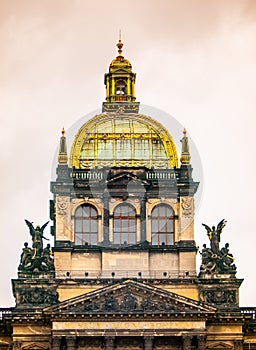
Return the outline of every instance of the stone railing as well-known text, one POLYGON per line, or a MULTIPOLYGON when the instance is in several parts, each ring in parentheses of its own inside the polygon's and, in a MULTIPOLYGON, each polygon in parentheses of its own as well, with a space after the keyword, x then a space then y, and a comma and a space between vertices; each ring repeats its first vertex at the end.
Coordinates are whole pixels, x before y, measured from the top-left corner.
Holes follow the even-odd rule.
POLYGON ((156 170, 152 171, 152 170, 146 173, 146 178, 149 180, 156 180, 165 181, 176 180, 177 178, 177 173, 173 170, 169 169, 167 170, 156 170))
POLYGON ((15 308, 11 307, 9 308, 0 308, 0 320, 2 320, 5 315, 10 315, 12 314, 12 310, 15 308))
POLYGON ((87 180, 99 181, 103 179, 104 179, 106 173, 102 171, 98 171, 92 170, 94 171, 86 170, 74 170, 72 173, 72 178, 75 180, 87 180))
POLYGON ((55 278, 63 278, 67 279, 72 278, 104 279, 115 278, 122 278, 155 279, 167 279, 186 278, 184 279, 194 278, 197 276, 196 271, 188 271, 166 270, 157 270, 153 271, 141 270, 142 271, 134 270, 126 270, 128 271, 112 269, 114 270, 103 271, 95 270, 74 270, 70 271, 66 270, 59 270, 55 271, 55 278))
MULTIPOLYGON (((150 181, 156 181, 154 180, 163 181, 174 181, 178 179, 179 175, 178 171, 177 170, 169 169, 155 170, 149 169, 151 170, 146 170, 138 176, 138 177, 142 179, 146 179, 150 181)), ((95 181, 106 180, 108 176, 109 175, 107 169, 97 170, 96 170, 74 169, 71 174, 71 177, 75 180, 87 180, 95 181)), ((123 170, 126 171, 126 169, 123 170)))
POLYGON ((252 319, 256 321, 256 307, 241 307, 240 309, 242 314, 247 315, 253 316, 252 317, 252 319))

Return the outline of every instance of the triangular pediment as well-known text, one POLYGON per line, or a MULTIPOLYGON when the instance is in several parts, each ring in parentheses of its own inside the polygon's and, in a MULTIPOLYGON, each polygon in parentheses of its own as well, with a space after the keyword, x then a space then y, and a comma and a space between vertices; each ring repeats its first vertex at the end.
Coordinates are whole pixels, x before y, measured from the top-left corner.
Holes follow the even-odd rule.
POLYGON ((225 350, 230 349, 234 347, 232 345, 221 342, 216 342, 218 343, 214 342, 216 343, 212 343, 207 346, 207 349, 219 350, 224 349, 222 350, 227 349, 225 350))
POLYGON ((87 314, 104 314, 108 313, 127 314, 133 313, 140 314, 150 313, 159 314, 166 314, 176 316, 196 315, 200 314, 201 316, 215 313, 216 309, 208 304, 184 297, 177 294, 136 281, 132 280, 127 280, 113 284, 68 300, 62 302, 56 305, 43 309, 47 313, 56 313, 60 315, 70 315, 74 314, 78 315, 87 314))
POLYGON ((149 183, 148 181, 139 179, 137 176, 131 173, 127 172, 123 172, 114 176, 107 180, 107 184, 110 185, 114 185, 116 184, 121 185, 119 184, 126 185, 129 183, 129 186, 131 183, 143 185, 149 185, 149 183))
POLYGON ((32 343, 24 347, 22 347, 22 350, 43 350, 50 349, 46 346, 44 346, 34 343, 32 343))

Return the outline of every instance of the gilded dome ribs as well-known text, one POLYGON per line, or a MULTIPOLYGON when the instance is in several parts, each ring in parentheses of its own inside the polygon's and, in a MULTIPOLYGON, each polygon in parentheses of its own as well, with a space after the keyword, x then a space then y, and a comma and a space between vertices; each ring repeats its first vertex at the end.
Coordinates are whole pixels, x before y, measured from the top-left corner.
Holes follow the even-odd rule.
POLYGON ((152 118, 139 114, 134 114, 102 113, 86 123, 80 129, 74 140, 71 151, 70 158, 70 166, 77 168, 82 168, 110 166, 144 166, 158 168, 171 168, 177 166, 177 153, 175 145, 171 137, 166 129, 152 118))

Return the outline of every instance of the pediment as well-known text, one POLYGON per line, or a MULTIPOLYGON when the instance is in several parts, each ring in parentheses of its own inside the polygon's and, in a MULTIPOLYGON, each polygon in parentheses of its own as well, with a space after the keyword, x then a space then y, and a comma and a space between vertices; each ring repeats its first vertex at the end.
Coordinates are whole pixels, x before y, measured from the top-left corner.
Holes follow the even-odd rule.
POLYGON ((207 346, 207 349, 219 350, 226 349, 230 349, 234 347, 232 345, 221 342, 216 342, 218 343, 214 342, 216 343, 212 343, 207 346))
POLYGON ((132 314, 130 313, 142 314, 149 313, 174 315, 176 318, 178 315, 183 316, 189 315, 194 316, 200 314, 201 316, 215 313, 216 309, 208 304, 184 297, 177 294, 136 281, 132 280, 126 280, 119 283, 116 283, 65 301, 53 306, 43 309, 47 313, 56 313, 59 315, 70 315, 74 314, 78 315, 89 314, 104 314, 108 313, 113 314, 132 314))
POLYGON ((114 70, 116 74, 117 73, 122 74, 126 74, 130 72, 130 70, 128 69, 118 69, 118 68, 114 70))
POLYGON ((45 350, 50 348, 47 346, 40 345, 36 343, 32 343, 24 347, 22 347, 22 350, 45 350))
POLYGON ((107 180, 107 184, 110 185, 127 185, 129 182, 129 185, 133 183, 136 184, 145 185, 149 185, 149 183, 148 181, 139 179, 137 176, 131 173, 127 172, 123 172, 114 176, 107 180))

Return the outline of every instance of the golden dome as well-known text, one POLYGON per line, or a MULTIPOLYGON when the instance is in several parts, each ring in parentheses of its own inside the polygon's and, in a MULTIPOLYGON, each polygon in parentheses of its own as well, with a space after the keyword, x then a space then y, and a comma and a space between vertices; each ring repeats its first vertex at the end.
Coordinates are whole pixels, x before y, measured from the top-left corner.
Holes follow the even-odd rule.
POLYGON ((110 64, 109 71, 111 74, 114 70, 121 69, 129 69, 130 71, 132 70, 132 66, 130 62, 122 56, 117 56, 116 58, 112 60, 110 64))
POLYGON ((116 46, 118 47, 118 56, 114 59, 112 61, 109 68, 109 72, 111 73, 116 70, 119 69, 129 69, 131 72, 132 66, 131 64, 127 59, 126 60, 122 54, 122 50, 123 44, 121 40, 120 38, 116 46))
POLYGON ((70 166, 80 169, 99 168, 111 166, 124 167, 128 166, 137 167, 144 166, 150 168, 162 169, 177 167, 178 165, 177 151, 173 140, 168 131, 159 123, 150 117, 141 114, 131 113, 102 113, 92 118, 81 127, 74 139, 71 150, 70 159, 70 166))

